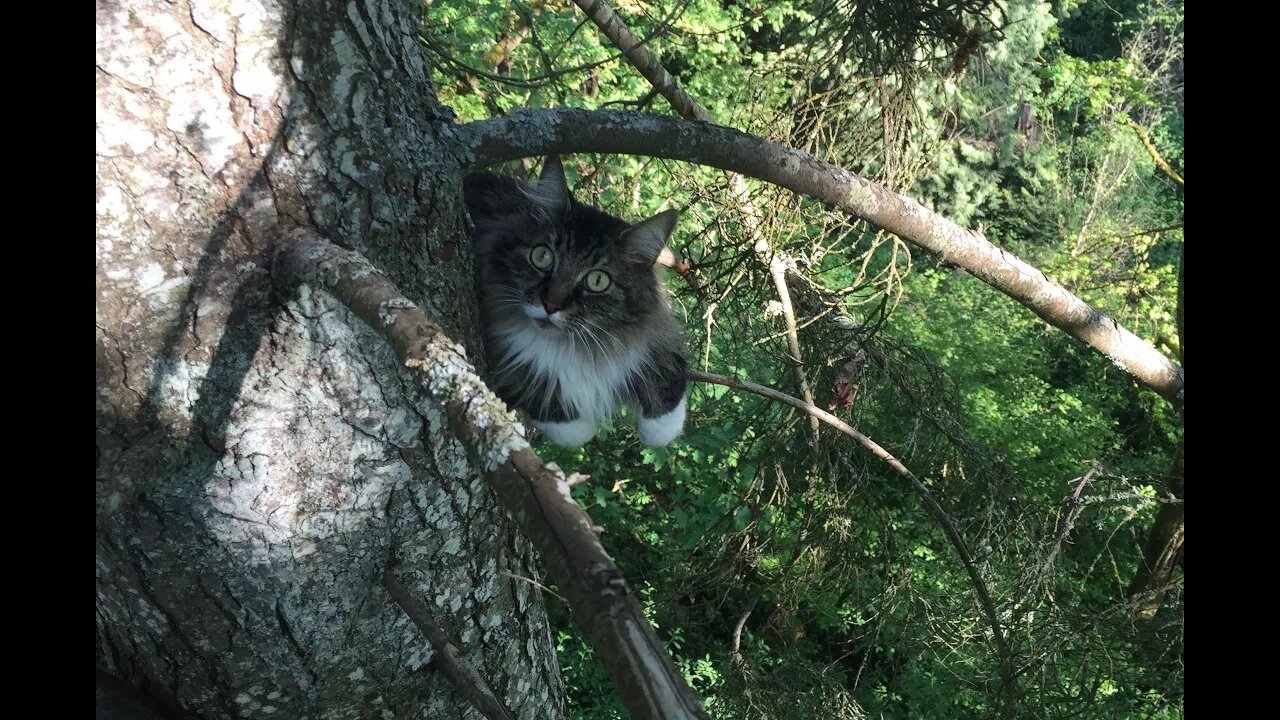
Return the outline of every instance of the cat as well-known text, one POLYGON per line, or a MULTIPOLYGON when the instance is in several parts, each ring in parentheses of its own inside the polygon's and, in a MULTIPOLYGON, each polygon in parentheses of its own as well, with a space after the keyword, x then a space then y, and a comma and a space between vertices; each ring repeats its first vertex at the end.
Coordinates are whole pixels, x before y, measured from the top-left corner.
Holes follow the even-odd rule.
POLYGON ((578 447, 587 443, 623 403, 632 407, 640 440, 650 447, 665 447, 682 432, 686 414, 686 356, 680 330, 655 271, 655 262, 674 230, 679 212, 667 210, 633 225, 573 199, 558 155, 547 157, 536 185, 490 173, 470 174, 464 180, 464 200, 475 227, 472 239, 492 389, 510 406, 524 410, 539 430, 559 446, 578 447))

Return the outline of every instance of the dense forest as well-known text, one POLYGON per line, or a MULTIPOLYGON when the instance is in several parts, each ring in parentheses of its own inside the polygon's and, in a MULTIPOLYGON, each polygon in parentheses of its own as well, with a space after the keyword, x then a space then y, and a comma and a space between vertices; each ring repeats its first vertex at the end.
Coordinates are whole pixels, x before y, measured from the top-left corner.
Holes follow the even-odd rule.
POLYGON ((301 0, 169 3, 98 3, 97 652, 99 718, 277 717, 696 718, 1181 718, 1183 710, 1183 8, 1180 0, 572 0, 436 0, 338 5, 301 0), (556 151, 577 199, 632 221, 674 208, 681 219, 659 269, 689 352, 688 418, 682 436, 661 449, 643 446, 625 413, 583 447, 568 450, 522 428, 488 392, 461 193, 463 175, 481 169, 533 179, 556 151))
MULTIPOLYGON (((694 269, 668 275, 697 369, 808 396, 875 440, 923 481, 970 550, 1006 633, 1001 649, 946 531, 911 484, 869 451, 785 404, 711 383, 693 392, 687 436, 667 449, 649 450, 621 429, 574 453, 544 446, 544 456, 604 480, 576 486, 574 496, 604 529, 603 541, 644 597, 645 609, 713 717, 991 717, 1001 701, 1001 663, 1012 664, 1021 717, 1178 717, 1183 703, 1181 569, 1143 585, 1143 549, 1161 506, 1181 507, 1179 411, 1105 360, 973 277, 889 234, 771 185, 750 181, 749 210, 720 171, 680 163, 614 155, 577 155, 570 164, 580 198, 630 218, 673 207, 683 211, 676 250, 694 269), (785 310, 755 236, 786 263, 794 308, 785 310)), ((1179 274, 1182 243, 1182 8, 1180 2, 1061 2, 784 0, 660 3, 618 0, 612 9, 713 120, 803 150, 918 200, 955 222, 978 230, 1180 361, 1179 274)), ((424 40, 436 64, 441 99, 467 121, 530 107, 616 108, 676 112, 582 11, 556 2, 428 2, 424 40)), ((625 717, 607 679, 560 602, 551 600, 559 657, 575 718, 625 717)), ((531 161, 509 172, 533 174, 531 161)))

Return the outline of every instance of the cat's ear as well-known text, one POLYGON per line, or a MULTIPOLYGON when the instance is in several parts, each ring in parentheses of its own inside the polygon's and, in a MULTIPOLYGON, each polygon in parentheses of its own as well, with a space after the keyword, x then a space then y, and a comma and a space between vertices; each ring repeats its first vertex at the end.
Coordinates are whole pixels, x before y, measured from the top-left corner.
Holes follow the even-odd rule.
POLYGON ((630 227, 622 233, 621 238, 636 252, 647 258, 651 262, 656 262, 659 255, 668 242, 675 228, 680 213, 675 210, 666 210, 630 227))
POLYGON ((571 197, 561 161, 558 155, 551 155, 546 158, 540 174, 536 188, 532 196, 535 202, 541 207, 553 218, 561 218, 568 212, 571 197))

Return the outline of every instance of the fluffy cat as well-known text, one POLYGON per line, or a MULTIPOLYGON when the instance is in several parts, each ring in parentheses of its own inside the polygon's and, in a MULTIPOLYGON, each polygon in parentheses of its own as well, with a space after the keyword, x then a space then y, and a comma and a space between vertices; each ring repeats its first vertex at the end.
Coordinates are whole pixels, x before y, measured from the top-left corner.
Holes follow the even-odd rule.
POLYGON ((579 447, 595 437, 598 424, 610 418, 622 403, 632 406, 640 439, 648 446, 664 447, 682 432, 686 411, 686 358, 680 331, 655 272, 655 262, 674 229, 679 213, 670 210, 633 225, 576 201, 568 189, 560 158, 548 156, 536 186, 490 173, 470 174, 464 181, 464 199, 475 226, 473 237, 479 293, 493 389, 510 406, 522 409, 553 442, 564 447, 579 447))

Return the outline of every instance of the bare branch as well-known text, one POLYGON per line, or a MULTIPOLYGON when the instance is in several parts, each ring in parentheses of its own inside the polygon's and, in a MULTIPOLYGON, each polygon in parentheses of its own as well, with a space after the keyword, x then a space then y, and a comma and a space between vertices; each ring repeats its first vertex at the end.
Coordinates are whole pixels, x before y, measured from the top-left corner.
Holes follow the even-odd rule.
POLYGON ((1081 340, 1179 408, 1182 404, 1183 369, 1150 345, 1016 256, 997 248, 982 235, 961 227, 909 198, 811 156, 732 129, 646 113, 557 109, 514 112, 503 117, 458 126, 456 130, 470 146, 475 166, 552 153, 597 152, 646 155, 693 162, 749 175, 831 204, 941 256, 1031 309, 1048 323, 1081 340))
POLYGON ((494 694, 487 683, 462 655, 443 629, 436 623, 425 605, 412 596, 396 578, 392 567, 388 566, 384 571, 383 584, 395 601, 427 638, 435 651, 436 666, 458 693, 464 697, 489 720, 513 720, 512 716, 494 694))
MULTIPOLYGON (((803 399, 811 405, 815 404, 814 397, 803 368, 803 360, 798 338, 798 329, 791 297, 786 278, 786 273, 789 262, 780 253, 771 252, 767 241, 761 236, 756 245, 757 252, 768 269, 779 298, 788 341, 789 354, 788 359, 803 399)), ((816 451, 819 439, 819 428, 818 419, 810 416, 810 427, 812 442, 816 451)), ((745 182, 741 180, 741 176, 736 176, 742 184, 745 190, 745 182)), ((761 235, 757 230, 756 235, 761 235)))
POLYGON ((915 480, 914 474, 892 455, 876 443, 836 416, 811 403, 786 394, 774 389, 736 378, 699 371, 688 371, 687 376, 694 381, 711 383, 748 391, 791 406, 805 412, 856 440, 867 449, 890 465, 899 475, 915 480))
POLYGON ((557 466, 545 463, 532 451, 514 414, 480 380, 459 346, 360 255, 335 246, 310 230, 297 228, 280 241, 272 270, 278 283, 287 288, 302 282, 328 291, 388 342, 399 359, 418 375, 427 393, 444 407, 450 427, 505 508, 537 550, 549 574, 560 586, 593 647, 597 650, 632 718, 656 720, 706 718, 706 714, 650 625, 624 577, 598 541, 590 518, 572 499, 565 476, 557 466))
POLYGON ((517 21, 513 30, 501 34, 491 49, 484 54, 481 61, 486 68, 497 69, 523 41, 534 21, 546 6, 546 0, 533 0, 527 9, 527 14, 522 13, 517 21))
POLYGON ((543 584, 533 579, 506 571, 502 571, 501 575, 527 583, 553 596, 567 604, 568 602, 564 597, 549 588, 543 584))
POLYGON ((746 607, 735 624, 731 639, 731 656, 735 664, 741 664, 743 660, 740 650, 742 632, 759 599, 758 594, 749 600, 746 607))
MULTIPOLYGON (((1142 549, 1142 562, 1126 593, 1131 598, 1142 596, 1145 600, 1137 607, 1135 615, 1140 619, 1151 619, 1158 610, 1166 593, 1161 589, 1171 586, 1175 570, 1181 561, 1184 544, 1184 505, 1179 502, 1167 502, 1160 505, 1154 522, 1142 549)), ((1184 449, 1181 441, 1176 449, 1169 480, 1176 498, 1183 494, 1184 449)))
POLYGON ((641 74, 673 107, 683 117, 711 123, 710 114, 680 87, 675 79, 662 65, 657 56, 650 52, 622 21, 604 0, 572 0, 624 54, 629 61, 641 74))

